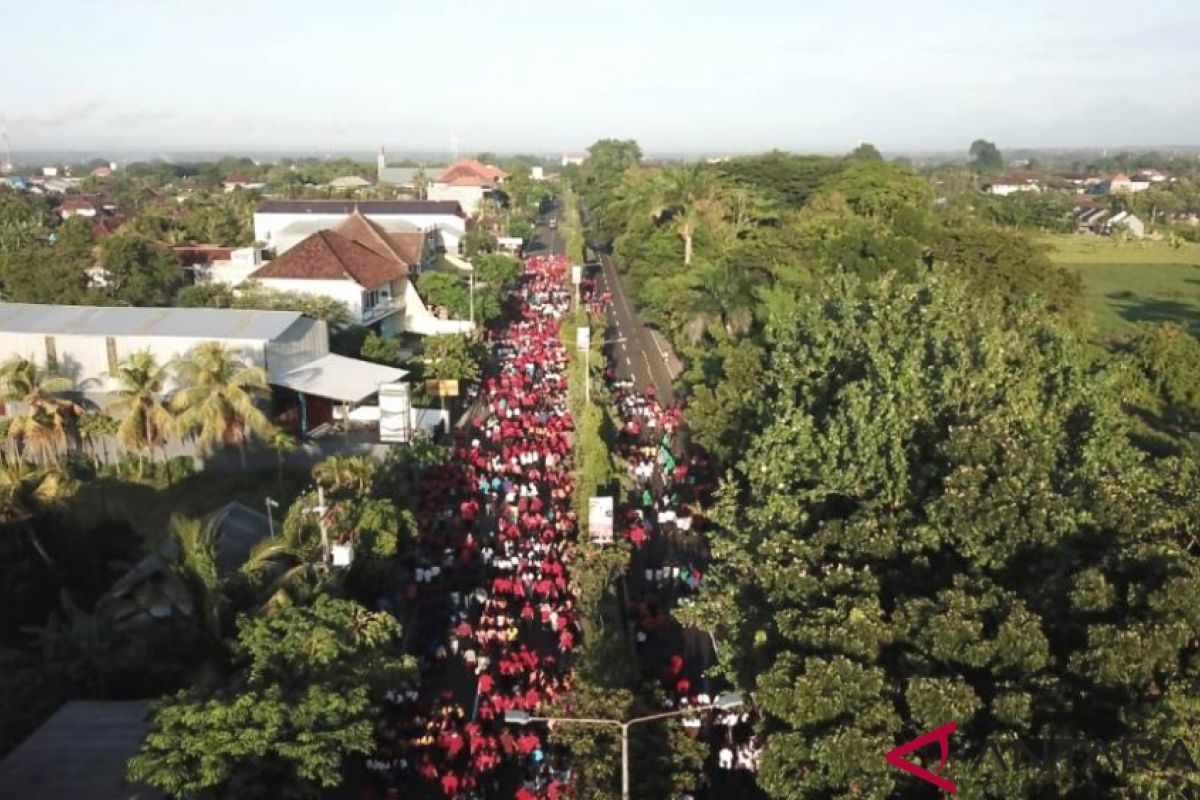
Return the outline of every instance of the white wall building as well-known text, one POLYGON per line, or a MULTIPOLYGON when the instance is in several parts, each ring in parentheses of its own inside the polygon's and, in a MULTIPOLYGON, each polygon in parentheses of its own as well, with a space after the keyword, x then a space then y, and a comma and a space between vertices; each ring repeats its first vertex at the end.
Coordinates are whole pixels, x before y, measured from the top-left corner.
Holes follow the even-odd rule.
POLYGON ((304 222, 330 228, 337 226, 348 216, 357 211, 385 228, 394 223, 410 225, 422 231, 436 231, 448 252, 457 252, 466 231, 466 215, 459 204, 453 201, 364 201, 330 200, 277 200, 261 202, 254 215, 254 234, 257 241, 282 253, 277 246, 285 229, 294 224, 304 222))
POLYGON ((148 349, 162 365, 182 356, 200 342, 219 341, 238 352, 249 364, 266 369, 273 376, 285 374, 298 366, 329 353, 326 323, 291 312, 223 309, 103 307, 0 303, 0 360, 16 356, 25 357, 72 380, 79 391, 86 396, 102 396, 118 387, 111 377, 122 360, 134 352, 148 349))
POLYGON ((457 202, 468 216, 473 216, 478 212, 483 199, 497 190, 507 174, 498 168, 486 165, 474 160, 460 160, 445 168, 431 183, 428 190, 429 200, 436 200, 457 202))

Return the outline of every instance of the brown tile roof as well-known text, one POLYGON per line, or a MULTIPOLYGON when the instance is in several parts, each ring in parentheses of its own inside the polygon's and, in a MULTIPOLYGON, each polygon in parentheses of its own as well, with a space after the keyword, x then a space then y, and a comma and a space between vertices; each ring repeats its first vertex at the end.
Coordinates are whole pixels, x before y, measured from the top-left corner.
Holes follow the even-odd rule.
POLYGON ((388 236, 400 254, 403 261, 410 266, 420 263, 425 251, 426 234, 421 231, 406 231, 402 232, 389 232, 388 236))
POLYGON ((459 186, 478 186, 491 187, 507 176, 504 171, 494 167, 488 166, 474 160, 460 160, 446 167, 434 181, 438 183, 459 186))
POLYGON ((401 262, 393 256, 380 254, 360 243, 332 230, 325 230, 313 234, 275 259, 251 274, 250 279, 277 278, 281 279, 352 280, 369 290, 405 277, 406 270, 401 262))
POLYGON ((438 215, 454 215, 465 218, 465 214, 457 201, 432 201, 406 200, 402 201, 344 200, 270 200, 259 203, 255 213, 320 214, 352 214, 356 208, 366 215, 383 214, 438 215))
POLYGON ((392 234, 385 230, 377 223, 369 219, 356 209, 351 215, 331 230, 364 246, 378 254, 391 258, 407 267, 419 262, 419 258, 415 261, 407 258, 392 238, 392 234))

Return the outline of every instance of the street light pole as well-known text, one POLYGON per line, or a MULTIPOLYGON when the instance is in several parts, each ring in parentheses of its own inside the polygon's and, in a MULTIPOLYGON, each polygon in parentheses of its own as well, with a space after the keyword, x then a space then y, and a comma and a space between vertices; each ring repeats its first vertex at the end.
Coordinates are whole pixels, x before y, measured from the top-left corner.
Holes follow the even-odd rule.
POLYGON ((629 729, 634 725, 647 722, 699 713, 714 710, 727 710, 739 707, 744 703, 740 693, 723 693, 717 697, 715 702, 705 705, 659 713, 623 721, 595 718, 570 718, 534 717, 523 711, 515 710, 505 711, 504 722, 523 726, 532 723, 575 724, 595 725, 619 727, 621 731, 622 753, 622 800, 630 800, 629 743, 629 729))
POLYGON ((269 533, 272 538, 274 538, 274 532, 272 508, 278 507, 278 502, 269 497, 265 497, 265 503, 269 528, 269 533))

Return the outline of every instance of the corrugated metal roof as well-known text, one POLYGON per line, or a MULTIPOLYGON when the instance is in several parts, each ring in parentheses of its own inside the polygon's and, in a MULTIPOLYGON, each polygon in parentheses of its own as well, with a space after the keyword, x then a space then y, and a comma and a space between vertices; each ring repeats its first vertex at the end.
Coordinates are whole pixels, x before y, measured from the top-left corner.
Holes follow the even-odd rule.
POLYGON ((326 354, 310 362, 301 365, 283 374, 273 374, 270 379, 273 384, 286 387, 302 393, 352 403, 357 403, 378 392, 381 384, 399 381, 409 373, 404 370, 332 354, 326 354))
POLYGON ((0 333, 24 333, 69 335, 175 337, 222 339, 270 340, 279 336, 303 316, 295 312, 231 309, 107 307, 0 303, 0 333))

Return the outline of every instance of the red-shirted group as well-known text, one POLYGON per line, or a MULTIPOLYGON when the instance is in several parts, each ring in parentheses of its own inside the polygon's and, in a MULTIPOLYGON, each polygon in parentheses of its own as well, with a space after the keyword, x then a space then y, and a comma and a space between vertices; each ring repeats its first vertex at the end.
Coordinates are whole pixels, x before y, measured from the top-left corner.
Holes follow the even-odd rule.
POLYGON ((508 795, 523 800, 557 800, 571 796, 570 775, 544 741, 544 728, 504 726, 504 711, 519 710, 533 714, 572 687, 571 656, 580 632, 579 618, 567 581, 577 522, 571 507, 572 480, 564 460, 569 453, 572 425, 567 402, 567 352, 559 336, 559 321, 571 302, 567 260, 561 257, 537 257, 527 260, 505 325, 490 335, 493 355, 480 390, 483 412, 454 434, 454 459, 424 475, 418 519, 421 540, 413 573, 419 621, 418 637, 423 638, 421 692, 407 687, 391 693, 385 721, 377 728, 377 751, 366 765, 371 777, 365 795, 379 797, 414 796, 399 787, 418 790, 422 796, 470 799, 508 795))

